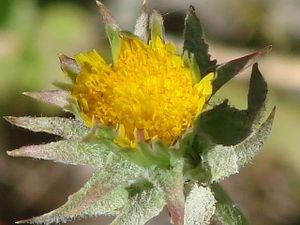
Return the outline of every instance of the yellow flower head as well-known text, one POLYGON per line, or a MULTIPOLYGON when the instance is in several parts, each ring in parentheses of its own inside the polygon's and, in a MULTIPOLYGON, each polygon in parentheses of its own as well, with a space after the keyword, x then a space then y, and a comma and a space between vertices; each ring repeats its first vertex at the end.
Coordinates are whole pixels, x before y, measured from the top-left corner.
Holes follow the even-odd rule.
POLYGON ((78 54, 75 58, 77 63, 81 69, 80 73, 73 88, 72 95, 79 105, 81 115, 86 125, 90 127, 96 122, 104 125, 113 126, 118 132, 118 138, 114 141, 123 147, 134 147, 138 141, 150 142, 152 140, 158 139, 167 144, 171 144, 175 142, 178 137, 190 127, 194 120, 201 112, 205 103, 211 95, 213 74, 208 75, 198 83, 193 82, 191 69, 185 65, 183 61, 172 44, 164 44, 162 40, 158 37, 146 44, 141 40, 137 38, 121 37, 121 46, 116 60, 113 64, 109 64, 94 50, 86 54, 78 54))

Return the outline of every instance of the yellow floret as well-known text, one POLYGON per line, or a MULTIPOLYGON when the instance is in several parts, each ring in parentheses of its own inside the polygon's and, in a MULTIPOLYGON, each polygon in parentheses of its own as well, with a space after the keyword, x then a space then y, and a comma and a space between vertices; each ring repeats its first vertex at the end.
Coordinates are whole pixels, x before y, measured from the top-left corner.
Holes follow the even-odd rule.
POLYGON ((211 96, 212 90, 211 82, 213 78, 213 74, 208 75, 198 83, 194 84, 192 77, 191 69, 185 66, 180 56, 176 54, 176 50, 172 44, 165 44, 158 38, 147 45, 138 39, 128 38, 122 38, 121 48, 117 59, 114 64, 107 64, 103 59, 95 50, 85 54, 78 54, 75 59, 82 71, 78 76, 72 92, 72 96, 77 102, 80 108, 81 115, 87 126, 91 127, 94 122, 115 127, 118 132, 118 137, 115 141, 120 145, 134 147, 137 142, 142 141, 150 142, 152 140, 159 139, 167 144, 171 144, 185 131, 190 127, 196 116, 200 114, 207 99, 211 96))

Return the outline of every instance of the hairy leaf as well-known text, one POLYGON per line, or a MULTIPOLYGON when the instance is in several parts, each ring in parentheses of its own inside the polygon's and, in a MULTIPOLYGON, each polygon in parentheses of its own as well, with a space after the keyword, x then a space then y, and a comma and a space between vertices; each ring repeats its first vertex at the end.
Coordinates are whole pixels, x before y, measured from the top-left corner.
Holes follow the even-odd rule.
POLYGON ((240 143, 236 145, 228 146, 217 145, 207 151, 207 153, 202 155, 203 162, 202 163, 207 165, 206 168, 208 168, 210 172, 212 182, 222 179, 233 174, 237 173, 240 168, 251 161, 255 155, 260 149, 266 140, 271 130, 274 116, 275 112, 275 108, 273 110, 268 118, 265 123, 263 123, 259 129, 254 131, 250 136, 240 143))
POLYGON ((233 107, 230 107, 227 100, 221 104, 215 107, 211 110, 203 113, 199 121, 200 124, 198 128, 208 136, 209 136, 213 143, 217 144, 226 145, 234 145, 239 143, 247 137, 252 131, 254 121, 257 123, 260 119, 264 108, 267 92, 267 85, 258 69, 257 64, 254 64, 251 76, 248 97, 248 110, 239 110, 233 107))
POLYGON ((206 169, 210 170, 209 171, 210 178, 212 182, 234 174, 238 173, 238 168, 239 170, 238 163, 239 159, 237 155, 233 146, 224 146, 218 145, 211 149, 203 156, 203 164, 207 164, 206 169))
POLYGON ((165 204, 162 192, 158 189, 155 189, 152 185, 147 182, 143 181, 142 185, 140 181, 139 184, 129 188, 130 197, 128 202, 121 212, 111 224, 112 225, 143 225, 149 220, 154 217, 158 215, 163 208, 165 204))
POLYGON ((134 31, 134 35, 138 36, 141 39, 146 42, 148 41, 149 16, 147 12, 147 4, 146 0, 144 0, 143 5, 141 11, 141 13, 136 22, 134 31))
POLYGON ((248 163, 255 155, 258 152, 265 142, 271 131, 274 118, 275 114, 275 106, 267 119, 260 127, 260 128, 255 131, 246 139, 241 143, 234 147, 236 153, 238 157, 238 166, 241 167, 248 163))
POLYGON ((59 117, 18 117, 8 116, 3 118, 7 119, 6 120, 15 125, 36 132, 44 132, 57 135, 62 137, 66 139, 75 140, 81 139, 89 133, 89 128, 83 125, 80 121, 72 119, 59 117))
POLYGON ((208 225, 210 222, 210 220, 215 211, 215 199, 209 187, 204 187, 200 186, 196 183, 195 183, 191 185, 191 186, 188 194, 187 194, 185 206, 185 225, 208 225))
POLYGON ((62 90, 52 90, 50 91, 31 92, 23 92, 23 95, 25 95, 33 98, 39 101, 57 106, 57 107, 64 108, 68 106, 69 105, 69 101, 68 100, 70 97, 70 92, 62 90))
POLYGON ((86 143, 78 141, 63 140, 63 141, 54 142, 46 144, 25 146, 15 150, 6 152, 8 155, 16 157, 30 157, 40 159, 51 160, 65 163, 70 164, 81 165, 91 165, 95 167, 103 167, 109 159, 117 157, 114 153, 112 153, 108 144, 96 144, 86 143))
POLYGON ((171 168, 167 169, 161 169, 157 167, 149 169, 149 174, 147 179, 157 188, 163 190, 165 202, 166 202, 169 213, 170 213, 171 219, 174 225, 184 225, 184 202, 185 200, 183 187, 184 183, 183 172, 183 160, 177 158, 172 160, 171 164, 171 168))
POLYGON ((62 206, 52 211, 41 216, 26 220, 20 221, 18 223, 47 223, 45 224, 66 222, 75 218, 89 216, 104 215, 115 215, 127 204, 128 198, 128 193, 125 188, 126 185, 120 185, 130 179, 132 179, 131 174, 127 174, 126 171, 120 170, 120 168, 115 168, 107 167, 103 169, 97 170, 86 184, 76 193, 68 197, 68 201, 62 206))

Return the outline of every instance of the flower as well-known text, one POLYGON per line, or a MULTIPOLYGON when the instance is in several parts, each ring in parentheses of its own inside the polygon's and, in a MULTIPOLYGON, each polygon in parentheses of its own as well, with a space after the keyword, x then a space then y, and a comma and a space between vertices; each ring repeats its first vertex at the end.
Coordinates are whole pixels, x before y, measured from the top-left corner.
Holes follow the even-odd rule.
POLYGON ((250 161, 263 144, 271 130, 275 108, 264 123, 259 123, 264 110, 267 91, 267 85, 255 62, 269 51, 270 47, 217 66, 216 60, 211 60, 201 27, 194 8, 190 6, 185 21, 184 40, 182 58, 177 52, 173 44, 166 44, 164 40, 162 17, 155 11, 148 17, 145 0, 134 34, 122 31, 102 3, 97 2, 105 22, 107 35, 112 49, 112 63, 108 63, 94 50, 86 54, 80 53, 73 59, 63 55, 59 55, 62 70, 71 78, 72 84, 55 83, 61 90, 23 93, 41 101, 53 104, 74 114, 76 118, 46 117, 4 117, 13 124, 37 132, 46 132, 60 136, 62 140, 46 144, 25 146, 7 153, 8 155, 18 157, 30 157, 80 165, 89 165, 95 169, 95 173, 79 191, 70 196, 64 205, 44 215, 27 220, 22 220, 17 223, 29 223, 48 224, 68 221, 74 218, 99 215, 117 215, 112 224, 133 225, 141 225, 157 215, 167 206, 173 225, 184 225, 209 224, 213 214, 220 222, 228 224, 246 223, 242 214, 216 182, 238 172, 240 168, 250 161), (227 100, 202 113, 207 102, 216 91, 237 74, 253 63, 248 96, 248 108, 242 111, 229 105, 227 100), (135 151, 126 151, 129 147, 135 151))
POLYGON ((81 70, 78 75, 72 91, 72 96, 78 104, 81 116, 87 126, 92 127, 94 123, 112 126, 118 130, 118 136, 114 141, 123 147, 135 147, 137 142, 142 141, 149 142, 158 139, 169 145, 173 144, 191 125, 196 117, 201 113, 206 101, 211 97, 213 73, 208 75, 199 82, 193 81, 192 70, 177 53, 175 46, 170 43, 166 44, 159 36, 145 44, 139 37, 130 37, 120 34, 121 44, 116 60, 112 65, 108 63, 94 50, 85 54, 81 53, 74 57, 81 70))

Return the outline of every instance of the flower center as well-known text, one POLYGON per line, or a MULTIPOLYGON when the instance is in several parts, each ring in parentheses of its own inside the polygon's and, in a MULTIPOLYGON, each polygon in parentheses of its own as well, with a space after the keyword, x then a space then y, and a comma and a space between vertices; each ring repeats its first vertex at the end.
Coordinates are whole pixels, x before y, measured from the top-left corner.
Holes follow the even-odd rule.
POLYGON ((76 60, 82 71, 78 76, 72 92, 72 96, 77 102, 80 108, 81 115, 87 126, 91 126, 95 122, 115 127, 118 130, 119 136, 115 141, 122 146, 134 146, 137 141, 144 141, 148 142, 155 139, 159 139, 168 144, 172 144, 191 124, 197 115, 201 112, 205 102, 211 96, 211 79, 195 84, 193 82, 190 68, 185 66, 180 56, 176 55, 174 46, 170 44, 164 44, 159 38, 148 45, 137 39, 123 38, 120 51, 117 59, 114 64, 107 64, 95 50, 86 54, 77 54, 76 60))

